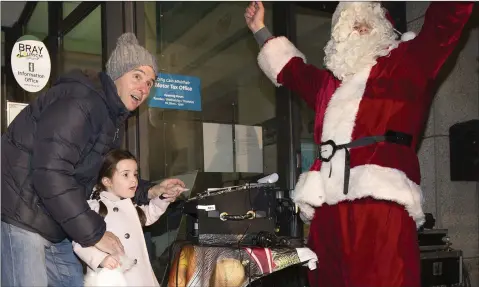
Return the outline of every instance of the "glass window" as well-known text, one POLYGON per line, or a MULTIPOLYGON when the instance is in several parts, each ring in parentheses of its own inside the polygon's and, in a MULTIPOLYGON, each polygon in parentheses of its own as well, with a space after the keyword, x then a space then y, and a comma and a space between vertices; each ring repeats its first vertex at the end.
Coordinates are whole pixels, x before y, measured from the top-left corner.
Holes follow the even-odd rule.
POLYGON ((36 36, 39 40, 44 40, 48 34, 48 2, 44 1, 45 2, 37 2, 37 4, 32 15, 31 16, 25 28, 25 33, 23 34, 36 36))
MULTIPOLYGON (((248 2, 145 2, 145 22, 146 48, 155 52, 162 73, 177 74, 197 77, 201 78, 201 90, 202 112, 144 107, 139 117, 147 117, 147 126, 140 135, 140 141, 148 144, 142 144, 142 176, 154 180, 194 170, 205 171, 203 123, 215 123, 229 125, 261 126, 276 116, 275 88, 258 67, 257 60, 259 48, 244 20, 244 11, 248 2)), ((276 143, 264 141, 263 152, 256 157, 262 157, 262 173, 276 172, 276 143)), ((226 184, 258 173, 218 172, 226 184)), ((272 18, 271 3, 266 2, 266 23, 272 30, 272 18)), ((206 139, 206 142, 219 142, 212 139, 206 139)))
POLYGON ((63 19, 67 18, 67 16, 82 2, 80 1, 64 1, 62 4, 63 9, 62 12, 63 19))
MULTIPOLYGON (((331 20, 331 14, 317 10, 300 6, 296 6, 297 36, 297 48, 306 56, 308 63, 320 68, 323 66, 324 54, 324 48, 330 38, 331 20)), ((308 171, 314 159, 315 146, 313 137, 314 129, 315 112, 303 101, 301 101, 301 111, 300 113, 302 126, 301 133, 302 171, 308 171)))
MULTIPOLYGON (((48 2, 44 1, 45 2, 38 2, 30 18, 27 23, 24 27, 24 35, 32 35, 36 37, 43 42, 48 35, 48 2)), ((49 83, 41 91, 34 93, 28 92, 21 89, 17 90, 17 93, 21 92, 23 95, 24 102, 29 102, 35 99, 41 93, 49 88, 49 83)), ((52 57, 51 53, 49 57, 52 57)), ((17 85, 16 81, 14 85, 17 85)), ((17 94, 17 99, 19 96, 17 94)))
MULTIPOLYGON (((323 66, 324 54, 324 48, 329 40, 331 33, 331 14, 314 9, 303 7, 297 5, 296 10, 296 18, 297 48, 306 56, 308 63, 320 68, 323 66)), ((301 110, 300 114, 302 126, 301 132, 301 136, 302 172, 307 171, 312 164, 315 156, 316 147, 313 136, 314 132, 314 128, 315 112, 301 100, 301 110)), ((309 230, 309 225, 304 223, 304 237, 308 238, 309 230)))
POLYGON ((89 69, 98 71, 102 71, 102 43, 101 39, 102 35, 100 27, 101 27, 101 6, 99 6, 93 11, 68 33, 64 37, 62 43, 61 64, 62 62, 62 72, 67 72, 73 69, 89 69))
MULTIPOLYGON (((5 63, 5 35, 3 31, 1 31, 1 67, 4 67, 5 63)), ((2 79, 3 81, 3 76, 2 79)))
MULTIPOLYGON (((4 107, 6 106, 6 98, 7 88, 6 84, 5 63, 5 36, 3 31, 1 31, 1 70, 0 77, 1 89, 0 93, 1 97, 1 106, 4 107)), ((5 108, 0 112, 1 117, 0 121, 1 132, 2 136, 5 131, 6 124, 5 113, 6 115, 5 108)))

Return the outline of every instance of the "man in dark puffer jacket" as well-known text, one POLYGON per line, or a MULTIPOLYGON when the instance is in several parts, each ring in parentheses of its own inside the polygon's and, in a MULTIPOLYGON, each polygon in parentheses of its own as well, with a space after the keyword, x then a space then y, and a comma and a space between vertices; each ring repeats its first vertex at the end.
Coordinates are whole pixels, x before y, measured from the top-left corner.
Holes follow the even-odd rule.
MULTIPOLYGON (((106 229, 104 219, 91 209, 87 203, 97 179, 103 156, 111 149, 120 147, 123 126, 130 112, 136 109, 147 98, 154 83, 157 70, 155 59, 147 50, 141 47, 133 34, 128 33, 121 36, 107 64, 107 73, 90 73, 74 71, 60 78, 53 87, 30 104, 15 118, 2 138, 2 184, 1 188, 2 218, 2 286, 83 286, 83 276, 81 267, 73 252, 70 239, 86 246, 94 246, 103 251, 112 254, 121 254, 123 247, 117 237, 106 229)), ((183 190, 184 183, 176 179, 168 179, 156 186, 141 180, 134 200, 139 204, 146 204, 150 199, 162 194, 166 201, 172 202, 183 190)))

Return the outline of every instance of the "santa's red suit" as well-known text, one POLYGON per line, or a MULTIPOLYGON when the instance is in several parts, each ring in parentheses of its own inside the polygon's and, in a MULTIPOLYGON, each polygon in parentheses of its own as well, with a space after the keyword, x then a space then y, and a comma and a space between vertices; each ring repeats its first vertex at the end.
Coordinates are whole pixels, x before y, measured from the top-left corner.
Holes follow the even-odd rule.
MULTIPOLYGON (((303 219, 311 222, 308 244, 318 254, 319 268, 310 274, 311 285, 330 287, 345 286, 366 287, 381 286, 390 287, 397 286, 420 287, 420 265, 416 228, 423 223, 422 194, 419 183, 421 178, 416 148, 424 127, 433 97, 432 91, 438 71, 456 46, 464 26, 470 16, 474 3, 448 2, 432 2, 426 13, 422 31, 415 37, 405 37, 384 56, 377 58, 377 62, 366 66, 349 77, 338 80, 333 73, 305 63, 305 56, 285 37, 270 38, 262 48, 258 57, 259 66, 277 87, 283 85, 300 95, 316 113, 315 120, 314 137, 316 144, 327 143, 319 147, 323 161, 317 158, 309 172, 301 175, 292 197, 300 207, 303 219), (349 147, 348 152, 340 147, 333 155, 331 143, 337 145, 356 142, 357 146, 349 147), (350 184, 345 186, 344 181, 347 175, 350 184), (365 138, 371 141, 360 143, 365 138)), ((338 22, 346 23, 344 17, 362 9, 341 2, 333 17, 333 29, 338 22)), ((384 11, 381 17, 387 19, 384 11)))

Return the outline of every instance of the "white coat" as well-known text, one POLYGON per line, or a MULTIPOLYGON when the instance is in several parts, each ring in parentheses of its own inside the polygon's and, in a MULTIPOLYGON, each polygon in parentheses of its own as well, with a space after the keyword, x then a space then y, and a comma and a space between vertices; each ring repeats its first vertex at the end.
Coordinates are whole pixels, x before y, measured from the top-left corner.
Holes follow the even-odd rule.
MULTIPOLYGON (((105 217, 106 227, 107 231, 114 233, 120 240, 124 247, 125 255, 136 262, 133 267, 124 273, 125 278, 129 286, 160 286, 155 276, 149 259, 143 232, 141 224, 134 203, 129 199, 122 199, 109 192, 104 191, 100 193, 100 200, 104 203, 107 208, 108 212, 105 217)), ((95 247, 84 247, 73 241, 73 247, 76 254, 88 265, 87 276, 90 276, 92 272, 98 272, 100 264, 108 254, 101 251, 95 247)), ((157 198, 151 200, 149 205, 140 206, 146 216, 146 226, 150 225, 157 221, 162 214, 167 210, 169 203, 157 198)), ((89 200, 88 202, 92 210, 99 212, 99 200, 89 200)))

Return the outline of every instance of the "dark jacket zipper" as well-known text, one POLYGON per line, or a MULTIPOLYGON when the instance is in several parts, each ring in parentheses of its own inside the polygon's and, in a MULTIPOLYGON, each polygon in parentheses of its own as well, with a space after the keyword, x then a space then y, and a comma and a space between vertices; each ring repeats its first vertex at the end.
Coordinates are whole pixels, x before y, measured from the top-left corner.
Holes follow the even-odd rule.
POLYGON ((113 142, 115 142, 118 137, 119 129, 120 128, 117 128, 114 136, 113 142))

